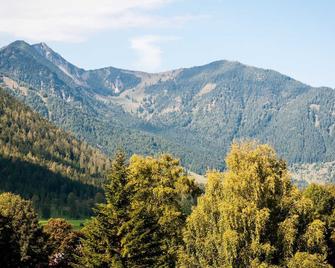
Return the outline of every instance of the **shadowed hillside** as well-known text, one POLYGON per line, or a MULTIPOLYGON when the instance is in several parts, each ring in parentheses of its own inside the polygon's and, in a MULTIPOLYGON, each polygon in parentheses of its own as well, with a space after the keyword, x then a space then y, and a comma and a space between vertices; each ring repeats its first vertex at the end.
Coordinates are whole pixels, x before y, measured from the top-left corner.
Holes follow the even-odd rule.
POLYGON ((76 217, 89 215, 95 198, 101 198, 99 187, 104 179, 105 174, 109 167, 110 160, 97 150, 89 146, 85 143, 77 140, 72 136, 60 130, 31 110, 0 89, 0 172, 1 176, 0 191, 9 191, 17 193, 27 198, 31 198, 43 217, 58 215, 76 217))

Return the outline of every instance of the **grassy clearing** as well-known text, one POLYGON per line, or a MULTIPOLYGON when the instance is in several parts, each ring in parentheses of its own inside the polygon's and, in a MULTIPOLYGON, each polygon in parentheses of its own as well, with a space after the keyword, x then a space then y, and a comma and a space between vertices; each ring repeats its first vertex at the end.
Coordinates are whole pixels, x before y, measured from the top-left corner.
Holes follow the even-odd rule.
MULTIPOLYGON (((80 230, 83 226, 88 220, 89 219, 82 219, 76 220, 70 219, 66 219, 73 227, 74 230, 80 230)), ((39 221, 40 225, 42 225, 42 226, 46 224, 47 224, 48 220, 49 219, 42 219, 40 220, 39 221)))

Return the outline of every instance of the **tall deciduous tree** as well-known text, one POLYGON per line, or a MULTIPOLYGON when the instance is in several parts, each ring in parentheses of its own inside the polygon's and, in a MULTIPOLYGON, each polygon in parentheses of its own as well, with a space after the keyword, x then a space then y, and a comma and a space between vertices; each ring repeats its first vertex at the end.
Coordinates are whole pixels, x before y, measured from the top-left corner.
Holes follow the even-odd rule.
POLYGON ((227 169, 224 173, 213 172, 208 175, 209 179, 204 196, 200 198, 197 206, 188 219, 184 234, 185 245, 180 254, 180 266, 185 267, 267 267, 275 265, 287 265, 288 261, 294 267, 295 260, 302 256, 294 254, 300 251, 306 253, 311 261, 326 263, 328 249, 326 240, 327 234, 326 226, 324 222, 313 217, 313 203, 311 199, 301 195, 300 191, 291 184, 289 175, 284 161, 278 159, 273 149, 267 145, 260 145, 254 142, 234 143, 226 159, 227 169))

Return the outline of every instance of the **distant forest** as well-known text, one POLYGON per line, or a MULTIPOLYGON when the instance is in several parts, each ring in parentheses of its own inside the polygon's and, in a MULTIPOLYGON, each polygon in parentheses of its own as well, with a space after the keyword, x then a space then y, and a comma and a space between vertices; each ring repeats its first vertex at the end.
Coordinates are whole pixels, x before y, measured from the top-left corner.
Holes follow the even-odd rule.
POLYGON ((4 192, 8 191, 19 194, 25 198, 31 199, 35 208, 42 217, 58 216, 76 218, 89 216, 94 203, 103 201, 101 186, 110 165, 110 160, 100 152, 83 142, 76 139, 71 135, 57 128, 53 125, 0 89, 0 191, 4 192))

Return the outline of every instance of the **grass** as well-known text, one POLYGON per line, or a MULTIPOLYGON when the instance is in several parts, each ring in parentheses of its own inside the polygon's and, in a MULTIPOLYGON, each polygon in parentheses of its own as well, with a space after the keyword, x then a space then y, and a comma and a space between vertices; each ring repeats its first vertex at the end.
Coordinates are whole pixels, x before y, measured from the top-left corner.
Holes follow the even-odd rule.
MULTIPOLYGON (((68 221, 72 226, 74 230, 80 230, 88 219, 82 219, 76 220, 70 219, 66 219, 66 221, 68 221)), ((46 224, 47 224, 48 220, 49 219, 42 219, 40 220, 39 221, 40 225, 42 225, 42 226, 46 224)))

